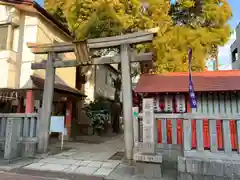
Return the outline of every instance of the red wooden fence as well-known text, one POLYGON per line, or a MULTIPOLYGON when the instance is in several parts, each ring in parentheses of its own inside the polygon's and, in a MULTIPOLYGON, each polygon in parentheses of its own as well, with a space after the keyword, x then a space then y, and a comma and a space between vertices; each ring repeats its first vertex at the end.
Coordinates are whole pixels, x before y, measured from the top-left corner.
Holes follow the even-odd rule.
MULTIPOLYGON (((203 120, 203 129, 204 135, 203 133, 204 139, 204 148, 206 149, 210 149, 210 142, 209 127, 208 120, 203 120)), ((236 126, 236 122, 233 120, 229 122, 230 124, 231 139, 232 149, 237 149, 237 141, 236 126)), ((217 123, 216 130, 217 128, 217 135, 218 149, 222 149, 223 147, 223 141, 222 126, 222 122, 220 119, 217 123)), ((182 121, 184 120, 178 119, 177 122, 177 144, 180 144, 180 146, 183 142, 183 130, 182 121)), ((192 120, 192 148, 196 148, 197 141, 196 136, 196 120, 192 120)), ((168 144, 172 144, 172 125, 171 120, 167 120, 167 142, 168 144)), ((157 120, 158 134, 158 143, 162 143, 162 127, 161 120, 157 120)))

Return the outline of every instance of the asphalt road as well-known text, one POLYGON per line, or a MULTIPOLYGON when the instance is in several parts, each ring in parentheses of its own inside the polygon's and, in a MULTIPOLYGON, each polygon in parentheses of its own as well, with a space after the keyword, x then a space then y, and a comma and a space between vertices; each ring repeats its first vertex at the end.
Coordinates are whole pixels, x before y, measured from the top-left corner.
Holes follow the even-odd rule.
MULTIPOLYGON (((0 173, 0 179, 3 180, 60 180, 60 179, 54 178, 41 177, 37 176, 26 175, 22 175, 11 173, 0 173)), ((63 179, 61 179, 61 180, 65 180, 63 179)))
POLYGON ((16 169, 9 172, 0 172, 0 180, 101 180, 105 179, 101 177, 90 176, 73 174, 69 174, 58 172, 40 171, 30 170, 20 169, 16 169))

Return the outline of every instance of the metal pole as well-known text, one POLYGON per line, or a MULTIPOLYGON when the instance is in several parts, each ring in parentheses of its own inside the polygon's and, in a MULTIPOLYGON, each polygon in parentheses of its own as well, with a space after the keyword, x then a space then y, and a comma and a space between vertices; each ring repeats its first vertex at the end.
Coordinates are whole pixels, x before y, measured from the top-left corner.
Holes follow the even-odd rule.
POLYGON ((132 108, 132 87, 131 83, 130 64, 130 58, 129 54, 130 48, 128 44, 124 44, 120 46, 121 62, 121 69, 122 79, 123 99, 123 108, 124 128, 124 132, 125 152, 125 157, 127 160, 131 160, 133 157, 133 142, 134 144, 133 137, 133 127, 132 108))
POLYGON ((52 108, 53 95, 54 89, 55 73, 55 69, 53 65, 54 59, 54 53, 50 52, 48 55, 48 59, 47 62, 45 79, 43 97, 43 101, 41 110, 40 114, 40 118, 38 131, 39 143, 38 147, 38 151, 43 153, 47 151, 48 146, 49 130, 50 121, 52 108))

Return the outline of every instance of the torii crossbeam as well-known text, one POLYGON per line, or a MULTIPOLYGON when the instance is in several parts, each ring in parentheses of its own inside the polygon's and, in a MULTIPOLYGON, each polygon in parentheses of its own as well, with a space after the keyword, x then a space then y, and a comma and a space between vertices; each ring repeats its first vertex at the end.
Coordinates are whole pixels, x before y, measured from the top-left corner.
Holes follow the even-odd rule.
POLYGON ((31 51, 36 54, 48 54, 48 60, 44 62, 40 63, 32 63, 32 69, 46 69, 46 75, 44 87, 43 98, 43 102, 42 109, 40 114, 39 137, 39 146, 38 150, 41 152, 46 152, 48 145, 48 135, 49 125, 51 114, 51 109, 53 97, 53 92, 55 73, 55 68, 73 67, 76 66, 89 65, 108 64, 121 63, 121 68, 123 96, 123 107, 124 129, 125 151, 125 157, 129 160, 133 158, 133 131, 132 108, 132 91, 130 69, 130 62, 134 62, 147 61, 152 60, 152 53, 133 54, 131 50, 129 45, 150 42, 152 42, 154 36, 157 32, 159 28, 155 28, 146 31, 138 32, 117 36, 103 38, 89 39, 86 42, 87 48, 79 49, 83 50, 80 54, 76 54, 78 61, 74 60, 66 61, 59 60, 56 55, 58 53, 72 52, 76 51, 76 45, 79 42, 68 42, 53 44, 38 44, 28 43, 28 47, 31 48, 31 51), (112 47, 116 47, 120 48, 120 56, 99 58, 93 59, 90 62, 89 59, 87 49, 94 49, 109 48, 112 47))

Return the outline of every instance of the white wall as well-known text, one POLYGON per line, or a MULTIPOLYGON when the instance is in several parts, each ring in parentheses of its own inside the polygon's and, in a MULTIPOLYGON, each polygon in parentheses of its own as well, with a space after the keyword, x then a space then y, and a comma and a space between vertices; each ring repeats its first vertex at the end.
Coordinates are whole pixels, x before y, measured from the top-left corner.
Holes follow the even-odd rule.
MULTIPOLYGON (((29 48, 28 49, 27 44, 28 42, 37 43, 52 43, 55 41, 59 42, 70 41, 70 37, 65 35, 59 28, 51 24, 53 22, 50 22, 41 16, 37 15, 34 15, 26 14, 25 19, 24 37, 23 48, 22 60, 21 69, 21 74, 20 87, 23 87, 29 81, 31 74, 35 74, 43 78, 45 78, 45 70, 34 70, 34 72, 31 68, 31 63, 34 62, 39 62, 47 59, 47 55, 37 55, 33 54, 29 48)), ((58 78, 56 78, 56 82, 64 84, 75 88, 76 68, 74 67, 72 68, 62 68, 56 69, 56 74, 58 78)), ((16 34, 18 34, 16 29, 16 34)))
POLYGON ((1 76, 0 84, 0 88, 6 88, 8 83, 8 64, 5 58, 4 59, 0 58, 0 78, 1 76))
POLYGON ((0 23, 2 21, 6 21, 7 19, 7 10, 5 5, 0 5, 0 23))
MULTIPOLYGON (((9 62, 14 62, 16 59, 16 54, 13 53, 13 52, 5 50, 1 50, 0 53, 0 78, 1 76, 0 84, 0 88, 5 88, 9 87, 8 84, 9 70, 9 66, 10 68, 9 62)), ((6 22, 6 21, 8 18, 8 7, 4 5, 0 5, 0 24, 6 22)))
POLYGON ((28 82, 30 75, 32 75, 33 72, 31 68, 31 63, 34 62, 35 58, 35 56, 27 46, 27 43, 30 42, 37 42, 37 28, 39 21, 40 20, 36 17, 26 14, 25 19, 25 23, 23 41, 23 48, 22 57, 21 68, 20 87, 22 87, 28 82))
MULTIPOLYGON (((39 17, 39 23, 37 29, 37 43, 53 43, 54 41, 59 42, 63 42, 72 41, 71 37, 68 36, 51 22, 40 16, 39 17)), ((60 68, 56 69, 56 74, 58 78, 56 78, 56 80, 59 84, 60 83, 67 85, 71 87, 75 87, 76 75, 76 67, 71 67, 67 68, 60 68)), ((47 57, 46 55, 36 55, 35 61, 37 62, 41 62, 44 58, 46 61, 47 57)), ((45 77, 45 70, 38 70, 33 72, 36 73, 42 77, 45 77)), ((60 57, 64 57, 62 54, 60 57)))
MULTIPOLYGON (((46 59, 46 55, 42 56, 35 55, 31 51, 27 46, 27 43, 51 43, 55 41, 61 42, 72 41, 71 37, 65 33, 53 23, 41 15, 37 13, 30 13, 22 11, 21 12, 10 6, 0 5, 0 21, 8 19, 8 15, 11 14, 12 20, 20 25, 13 30, 13 44, 12 51, 0 51, 0 77, 4 77, 0 82, 0 88, 15 87, 16 65, 15 63, 17 59, 21 64, 20 84, 20 88, 27 84, 29 80, 31 75, 35 73, 41 75, 39 76, 45 78, 45 70, 32 71, 31 67, 31 63, 40 60, 46 59), (18 51, 23 53, 16 54, 18 51)), ((76 75, 76 68, 75 67, 71 68, 64 68, 55 70, 58 77, 59 82, 72 87, 75 87, 76 75)))

